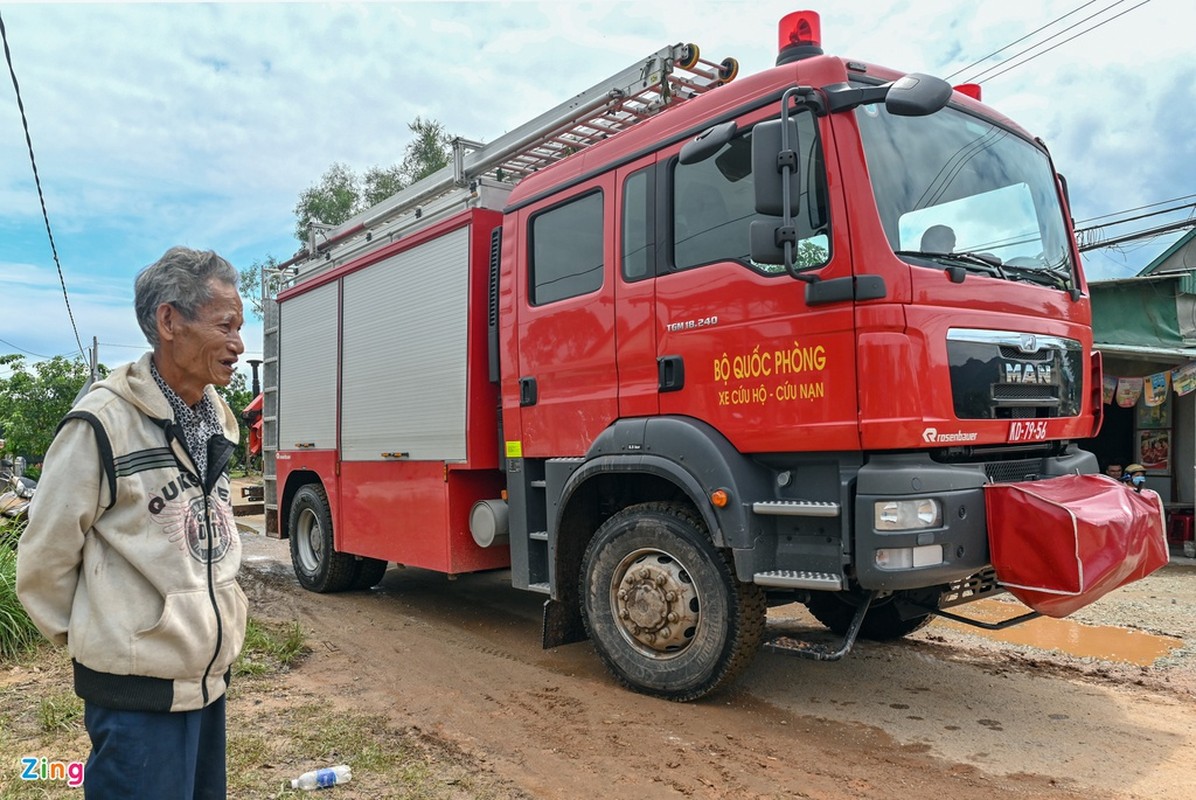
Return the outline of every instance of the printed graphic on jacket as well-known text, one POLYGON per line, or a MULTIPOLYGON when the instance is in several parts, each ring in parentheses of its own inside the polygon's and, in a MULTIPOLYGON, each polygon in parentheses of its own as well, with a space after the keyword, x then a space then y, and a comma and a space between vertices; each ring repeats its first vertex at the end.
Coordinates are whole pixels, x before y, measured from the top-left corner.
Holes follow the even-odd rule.
MULTIPOLYGON (((204 523, 204 497, 179 498, 179 493, 173 481, 163 489, 163 494, 152 496, 149 505, 151 516, 163 529, 163 534, 198 561, 202 563, 216 563, 223 559, 233 540, 235 525, 228 500, 229 494, 226 489, 218 487, 214 492, 221 500, 211 504, 211 526, 213 535, 209 540, 207 527, 204 523)), ((188 480, 181 475, 179 480, 188 480)))

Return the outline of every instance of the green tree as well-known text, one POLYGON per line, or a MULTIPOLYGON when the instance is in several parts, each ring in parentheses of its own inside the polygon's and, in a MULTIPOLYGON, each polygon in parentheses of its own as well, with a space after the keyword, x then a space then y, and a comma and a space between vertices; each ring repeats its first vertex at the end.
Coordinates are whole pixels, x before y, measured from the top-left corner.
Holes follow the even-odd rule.
POLYGON ((328 225, 339 225, 358 213, 388 198, 415 182, 449 164, 451 157, 450 143, 452 138, 445 131, 442 123, 417 116, 408 126, 414 137, 405 147, 401 163, 387 167, 374 166, 359 175, 344 163, 334 162, 315 184, 302 192, 294 209, 296 217, 295 236, 302 243, 308 242, 309 223, 316 222, 328 225))
MULTIPOLYGON (((21 355, 0 355, 0 366, 10 367, 13 371, 9 377, 0 381, 0 423, 5 431, 5 448, 8 453, 38 458, 45 453, 61 420, 70 409, 80 390, 89 378, 89 366, 80 359, 71 360, 61 356, 38 362, 29 367, 21 355)), ((101 376, 107 375, 108 369, 100 364, 99 371, 101 376)))
POLYGON ((251 315, 260 320, 263 318, 262 297, 261 287, 264 275, 267 296, 275 296, 285 285, 285 276, 278 271, 278 260, 268 254, 264 259, 256 260, 248 267, 239 272, 238 289, 243 300, 246 316, 251 315))
MULTIPOLYGON (((402 162, 388 167, 372 166, 359 175, 344 163, 334 162, 314 184, 301 192, 295 207, 295 237, 302 244, 307 245, 311 223, 337 226, 364 210, 378 204, 426 176, 448 165, 451 160, 451 137, 440 122, 418 116, 407 125, 414 138, 405 145, 402 162)), ((261 320, 261 290, 262 268, 273 269, 279 262, 272 254, 240 271, 240 293, 249 312, 261 320)), ((276 293, 283 283, 282 276, 272 275, 267 271, 267 280, 276 282, 266 287, 269 294, 276 293)))
POLYGON ((407 186, 408 182, 404 180, 401 170, 401 166, 397 165, 386 168, 374 166, 367 169, 362 178, 362 208, 369 208, 396 194, 407 186))
POLYGON ((425 120, 418 116, 407 126, 416 137, 405 146, 404 157, 398 168, 399 175, 406 187, 450 164, 452 137, 447 134, 442 124, 434 120, 425 120))
POLYGON ((217 393, 224 399, 238 419, 238 425, 240 432, 239 441, 234 453, 233 464, 245 465, 246 461, 248 434, 248 430, 241 417, 242 411, 254 398, 244 372, 236 371, 229 385, 224 387, 215 386, 217 393))
POLYGON ((307 243, 309 223, 316 222, 331 225, 338 225, 353 216, 361 208, 361 179, 346 164, 334 162, 315 184, 302 192, 294 209, 296 220, 295 236, 300 242, 307 243))

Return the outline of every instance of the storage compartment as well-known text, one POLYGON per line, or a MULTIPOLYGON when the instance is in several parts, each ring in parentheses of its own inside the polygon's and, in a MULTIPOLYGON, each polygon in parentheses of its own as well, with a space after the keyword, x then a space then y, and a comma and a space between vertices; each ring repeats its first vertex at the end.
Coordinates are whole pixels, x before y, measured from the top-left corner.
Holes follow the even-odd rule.
POLYGON ((1165 533, 1163 506, 1158 494, 1147 489, 1139 492, 1104 475, 1069 475, 1039 481, 986 485, 985 494, 991 558, 999 583, 1030 608, 1048 616, 1064 617, 1118 587, 1142 578, 1167 563, 1169 556, 1165 533))

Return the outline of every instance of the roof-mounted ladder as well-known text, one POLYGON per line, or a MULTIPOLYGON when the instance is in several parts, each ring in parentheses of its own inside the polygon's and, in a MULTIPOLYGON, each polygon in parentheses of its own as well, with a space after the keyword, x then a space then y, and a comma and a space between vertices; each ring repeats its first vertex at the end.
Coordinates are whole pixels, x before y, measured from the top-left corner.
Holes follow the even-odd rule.
POLYGON ((332 229, 313 224, 308 246, 278 268, 300 265, 313 258, 332 259, 336 250, 406 212, 414 211, 455 189, 468 188, 482 177, 509 184, 621 131, 664 110, 667 106, 694 97, 735 79, 739 65, 732 57, 716 63, 701 59, 699 48, 692 43, 667 46, 488 144, 454 139, 452 163, 332 229))

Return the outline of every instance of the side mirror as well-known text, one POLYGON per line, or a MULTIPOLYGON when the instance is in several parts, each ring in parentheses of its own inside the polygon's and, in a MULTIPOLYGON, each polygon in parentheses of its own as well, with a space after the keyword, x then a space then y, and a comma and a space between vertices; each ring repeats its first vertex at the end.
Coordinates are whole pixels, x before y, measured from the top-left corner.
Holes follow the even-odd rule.
POLYGON ((797 156, 800 146, 796 122, 792 119, 759 122, 752 130, 752 169, 756 213, 770 218, 753 221, 750 226, 749 251, 752 261, 763 264, 785 264, 784 242, 787 238, 795 243, 792 222, 787 230, 783 219, 795 217, 799 206, 800 160, 797 156), (788 185, 788 204, 784 195, 788 185))
POLYGON ((797 211, 800 181, 800 161, 796 154, 801 151, 796 121, 788 119, 787 149, 782 153, 782 140, 783 124, 781 120, 760 123, 752 128, 752 169, 755 197, 755 209, 757 213, 772 216, 784 216, 784 166, 790 166, 788 183, 790 204, 789 215, 794 216, 797 211))
POLYGON ((738 127, 736 121, 730 121, 713 127, 703 132, 683 146, 679 154, 679 162, 686 165, 702 162, 717 152, 735 136, 738 127))
POLYGON ((889 87, 885 97, 885 108, 889 113, 900 116, 923 116, 932 114, 944 108, 952 95, 953 87, 943 79, 919 73, 912 73, 893 82, 889 87))

